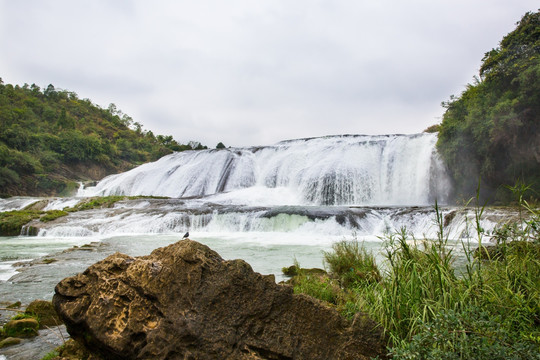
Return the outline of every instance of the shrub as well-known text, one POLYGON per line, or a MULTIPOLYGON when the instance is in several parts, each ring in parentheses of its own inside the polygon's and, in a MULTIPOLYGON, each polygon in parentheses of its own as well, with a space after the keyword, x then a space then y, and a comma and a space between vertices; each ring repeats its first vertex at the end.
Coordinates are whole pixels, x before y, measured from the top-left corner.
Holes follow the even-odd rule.
POLYGON ((327 302, 331 304, 336 305, 338 302, 340 291, 339 286, 333 282, 328 276, 306 275, 299 275, 295 278, 294 285, 294 292, 299 293, 306 294, 313 297, 327 302))
POLYGON ((342 286, 347 287, 357 282, 368 283, 377 282, 381 280, 381 276, 373 255, 365 249, 364 245, 355 240, 351 241, 342 241, 332 244, 332 252, 323 252, 324 256, 324 262, 331 274, 339 279, 342 286))
POLYGON ((428 360, 451 359, 488 359, 492 360, 519 359, 539 359, 538 344, 522 338, 517 334, 509 332, 501 326, 501 317, 492 315, 486 311, 476 306, 468 306, 461 310, 443 310, 435 315, 433 319, 425 322, 421 322, 418 333, 412 337, 411 341, 398 348, 392 350, 393 359, 423 359, 428 360))

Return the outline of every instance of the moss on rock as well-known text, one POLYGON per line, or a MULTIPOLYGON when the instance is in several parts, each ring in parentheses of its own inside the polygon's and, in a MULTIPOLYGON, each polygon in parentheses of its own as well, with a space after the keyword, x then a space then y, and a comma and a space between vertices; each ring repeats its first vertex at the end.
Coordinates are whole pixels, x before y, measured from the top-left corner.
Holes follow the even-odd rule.
POLYGON ((51 302, 43 300, 35 300, 30 303, 26 309, 25 314, 34 315, 39 319, 39 324, 40 328, 51 326, 57 326, 63 323, 59 318, 51 302))
POLYGON ((21 234, 21 230, 24 225, 28 223, 34 219, 39 218, 43 212, 38 210, 15 210, 17 211, 12 211, 0 213, 0 236, 16 236, 21 234))
POLYGON ((38 335, 39 323, 35 318, 22 318, 24 319, 11 320, 3 326, 3 331, 4 335, 8 337, 17 337, 22 338, 33 337, 38 335))
POLYGON ((10 346, 18 344, 22 341, 21 340, 20 338, 13 337, 9 337, 5 339, 4 338, 1 342, 0 340, 0 349, 10 346))
POLYGON ((6 307, 9 309, 11 309, 20 308, 22 304, 20 303, 22 302, 18 301, 16 302, 11 304, 6 307))

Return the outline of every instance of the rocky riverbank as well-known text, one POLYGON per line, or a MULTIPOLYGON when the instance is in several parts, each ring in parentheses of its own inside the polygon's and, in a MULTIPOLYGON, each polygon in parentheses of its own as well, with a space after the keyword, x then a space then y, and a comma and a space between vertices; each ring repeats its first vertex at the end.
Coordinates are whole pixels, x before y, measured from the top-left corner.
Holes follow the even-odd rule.
POLYGON ((0 359, 19 360, 36 359, 40 359, 58 347, 62 345, 69 339, 69 335, 54 310, 50 301, 39 300, 35 300, 25 307, 19 302, 11 304, 2 304, 0 311, 0 322, 2 326, 0 334, 0 359))

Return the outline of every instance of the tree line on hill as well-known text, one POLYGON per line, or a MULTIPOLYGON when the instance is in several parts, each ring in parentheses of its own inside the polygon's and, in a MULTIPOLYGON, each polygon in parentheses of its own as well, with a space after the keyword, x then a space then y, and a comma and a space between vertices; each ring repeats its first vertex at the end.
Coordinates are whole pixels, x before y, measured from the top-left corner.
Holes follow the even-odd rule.
POLYGON ((474 193, 480 179, 485 198, 491 200, 507 202, 509 193, 504 185, 512 186, 518 183, 529 190, 528 196, 538 198, 540 191, 540 18, 540 12, 533 13, 527 12, 517 24, 517 28, 505 36, 498 47, 486 53, 481 64, 479 75, 458 97, 451 96, 443 105, 446 109, 439 129, 438 149, 455 181, 456 198, 466 198, 474 193))
POLYGON ((141 124, 122 112, 112 103, 106 110, 94 104, 88 99, 80 99, 75 92, 57 89, 52 84, 43 89, 34 84, 21 86, 6 84, 0 79, 0 195, 46 195, 69 194, 79 185, 73 180, 97 180, 106 175, 126 170, 140 164, 155 160, 174 151, 180 151, 207 148, 199 143, 180 144, 169 135, 154 135, 152 131, 143 130, 141 124))

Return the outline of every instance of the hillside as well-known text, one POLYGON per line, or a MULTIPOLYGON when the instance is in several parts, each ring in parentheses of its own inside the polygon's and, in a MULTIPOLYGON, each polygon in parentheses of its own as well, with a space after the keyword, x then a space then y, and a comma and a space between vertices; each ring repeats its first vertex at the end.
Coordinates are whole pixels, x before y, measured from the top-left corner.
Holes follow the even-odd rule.
POLYGON ((457 198, 469 198, 475 191, 480 177, 486 200, 508 202, 509 193, 504 185, 524 184, 531 187, 528 196, 538 197, 540 190, 540 12, 525 14, 517 24, 516 29, 504 37, 498 47, 486 53, 482 61, 479 75, 473 84, 469 84, 459 97, 451 97, 449 101, 442 104, 446 107, 439 133, 438 148, 455 180, 457 198))
POLYGON ((143 130, 141 124, 134 122, 132 118, 118 110, 113 103, 105 110, 86 99, 80 99, 76 93, 57 89, 52 84, 43 90, 34 84, 14 85, 4 84, 0 77, 0 196, 21 195, 67 195, 76 189, 78 181, 97 180, 109 174, 120 172, 146 162, 155 160, 174 151, 192 150, 191 145, 181 145, 170 136, 155 135, 150 131, 143 130))

